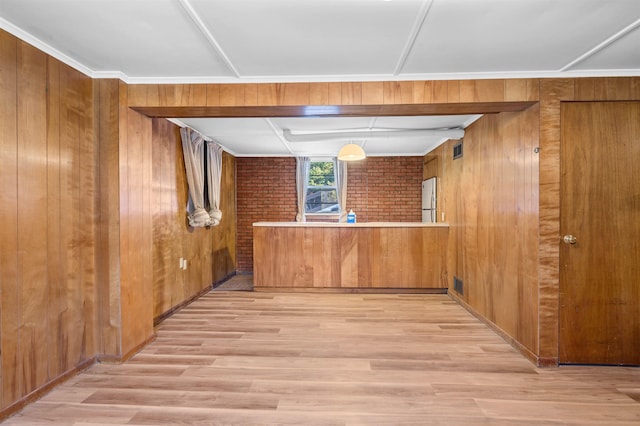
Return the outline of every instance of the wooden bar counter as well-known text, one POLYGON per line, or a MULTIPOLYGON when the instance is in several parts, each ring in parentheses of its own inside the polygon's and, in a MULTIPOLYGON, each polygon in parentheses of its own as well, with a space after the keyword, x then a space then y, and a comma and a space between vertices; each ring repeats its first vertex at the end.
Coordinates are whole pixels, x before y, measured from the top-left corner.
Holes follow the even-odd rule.
POLYGON ((255 291, 280 289, 299 290, 401 289, 445 291, 448 283, 446 261, 449 226, 444 223, 427 224, 423 223, 379 222, 349 224, 345 223, 291 222, 259 222, 253 224, 254 287, 255 291))

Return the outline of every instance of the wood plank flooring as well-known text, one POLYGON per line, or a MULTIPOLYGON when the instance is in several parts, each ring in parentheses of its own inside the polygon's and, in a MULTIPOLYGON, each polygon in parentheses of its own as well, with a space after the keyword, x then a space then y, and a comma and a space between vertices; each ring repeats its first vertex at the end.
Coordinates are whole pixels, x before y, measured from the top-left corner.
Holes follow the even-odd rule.
POLYGON ((536 369, 505 342, 446 295, 264 293, 212 291, 175 314, 157 327, 157 340, 123 365, 96 364, 4 422, 8 425, 72 425, 77 426, 132 425, 440 425, 604 424, 640 425, 640 369, 612 367, 562 367, 554 369, 536 369))

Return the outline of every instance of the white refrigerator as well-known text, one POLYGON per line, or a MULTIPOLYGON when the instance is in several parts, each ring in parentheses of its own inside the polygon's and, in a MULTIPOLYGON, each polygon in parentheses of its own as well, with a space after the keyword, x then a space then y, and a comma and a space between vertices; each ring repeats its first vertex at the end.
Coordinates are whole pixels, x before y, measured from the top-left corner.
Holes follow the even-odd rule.
POLYGON ((431 178, 423 181, 422 184, 422 223, 436 223, 436 176, 431 178))

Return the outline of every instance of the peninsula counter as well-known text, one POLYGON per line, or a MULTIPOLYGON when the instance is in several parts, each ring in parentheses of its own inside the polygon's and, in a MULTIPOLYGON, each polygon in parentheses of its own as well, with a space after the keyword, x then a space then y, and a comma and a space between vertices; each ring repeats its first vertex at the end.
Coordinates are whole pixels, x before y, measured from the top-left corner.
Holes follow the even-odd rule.
POLYGON ((253 224, 254 290, 324 290, 393 289, 446 291, 448 281, 446 267, 447 248, 449 227, 447 223, 433 223, 375 222, 353 224, 316 222, 259 222, 253 224))

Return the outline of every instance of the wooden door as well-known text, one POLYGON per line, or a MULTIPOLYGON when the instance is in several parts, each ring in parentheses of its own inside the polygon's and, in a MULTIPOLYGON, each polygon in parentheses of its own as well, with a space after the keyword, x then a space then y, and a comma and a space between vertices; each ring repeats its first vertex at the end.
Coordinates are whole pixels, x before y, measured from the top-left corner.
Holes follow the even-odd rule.
POLYGON ((561 163, 560 320, 559 349, 559 363, 640 365, 640 102, 585 102, 581 103, 563 103, 561 113, 562 150, 561 163), (572 245, 569 235, 576 237, 572 245))

